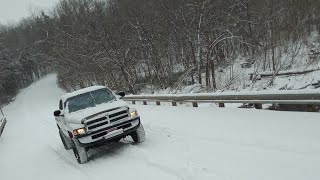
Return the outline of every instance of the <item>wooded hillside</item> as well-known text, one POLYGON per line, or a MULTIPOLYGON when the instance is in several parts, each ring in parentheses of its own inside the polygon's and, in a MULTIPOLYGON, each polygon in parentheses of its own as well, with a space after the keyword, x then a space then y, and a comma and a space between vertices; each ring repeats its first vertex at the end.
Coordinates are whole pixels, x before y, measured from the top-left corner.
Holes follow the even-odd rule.
POLYGON ((320 31, 320 1, 315 0, 167 0, 62 0, 49 12, 40 12, 29 17, 14 26, 1 26, 0 39, 0 98, 7 99, 16 93, 19 89, 28 85, 33 81, 50 72, 57 72, 60 86, 68 90, 72 90, 94 84, 105 84, 114 89, 125 89, 134 93, 146 84, 152 84, 161 88, 198 83, 210 89, 219 89, 217 78, 219 73, 218 68, 230 72, 232 78, 234 60, 239 56, 247 58, 260 69, 276 72, 285 68, 278 59, 282 54, 295 49, 298 42, 302 42, 313 33, 320 31))

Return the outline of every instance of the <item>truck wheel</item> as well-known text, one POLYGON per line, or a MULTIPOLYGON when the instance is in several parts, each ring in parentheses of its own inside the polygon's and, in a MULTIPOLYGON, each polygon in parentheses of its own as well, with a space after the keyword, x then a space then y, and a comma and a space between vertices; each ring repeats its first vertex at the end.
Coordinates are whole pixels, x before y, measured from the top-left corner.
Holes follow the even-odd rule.
POLYGON ((62 142, 66 150, 72 149, 72 143, 70 139, 64 135, 62 131, 60 130, 59 129, 59 134, 62 142))
POLYGON ((78 161, 79 164, 83 164, 87 162, 88 162, 88 156, 86 148, 80 146, 78 140, 74 140, 72 141, 73 143, 73 151, 77 161, 78 161))
POLYGON ((142 124, 140 124, 137 130, 135 130, 132 134, 131 132, 131 136, 134 142, 136 143, 140 143, 145 141, 145 132, 143 127, 142 124))

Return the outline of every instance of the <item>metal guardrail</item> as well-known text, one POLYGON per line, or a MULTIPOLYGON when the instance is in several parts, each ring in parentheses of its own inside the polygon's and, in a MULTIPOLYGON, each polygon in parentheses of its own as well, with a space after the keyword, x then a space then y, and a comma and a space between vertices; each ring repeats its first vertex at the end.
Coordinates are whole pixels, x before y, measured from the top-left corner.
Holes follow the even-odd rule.
POLYGON ((177 102, 191 102, 193 105, 193 107, 198 107, 198 103, 219 103, 219 107, 224 107, 224 103, 252 103, 257 109, 261 109, 263 104, 273 104, 296 105, 302 105, 315 106, 320 105, 320 91, 318 90, 304 92, 301 90, 297 91, 281 91, 278 93, 258 92, 236 93, 197 94, 193 94, 163 95, 134 95, 126 96, 122 99, 126 101, 131 101, 134 105, 136 101, 144 102, 142 103, 147 106, 147 102, 156 102, 158 106, 162 102, 171 102, 173 106, 177 106, 177 102))

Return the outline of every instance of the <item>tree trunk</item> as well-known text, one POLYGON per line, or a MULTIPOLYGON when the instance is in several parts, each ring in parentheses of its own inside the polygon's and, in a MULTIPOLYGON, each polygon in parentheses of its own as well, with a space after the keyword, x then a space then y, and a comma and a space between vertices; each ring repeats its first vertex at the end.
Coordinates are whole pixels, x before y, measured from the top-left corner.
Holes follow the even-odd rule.
MULTIPOLYGON (((195 53, 193 47, 193 45, 191 41, 189 41, 190 45, 193 58, 193 66, 196 67, 196 58, 195 53)), ((193 70, 191 74, 192 84, 196 83, 194 81, 194 72, 193 70)))
POLYGON ((211 68, 212 82, 212 88, 215 89, 217 88, 216 84, 215 75, 215 67, 214 60, 212 57, 211 62, 211 68))
POLYGON ((135 92, 132 84, 129 79, 123 66, 121 66, 120 69, 125 79, 125 80, 130 92, 134 94, 135 94, 135 92))

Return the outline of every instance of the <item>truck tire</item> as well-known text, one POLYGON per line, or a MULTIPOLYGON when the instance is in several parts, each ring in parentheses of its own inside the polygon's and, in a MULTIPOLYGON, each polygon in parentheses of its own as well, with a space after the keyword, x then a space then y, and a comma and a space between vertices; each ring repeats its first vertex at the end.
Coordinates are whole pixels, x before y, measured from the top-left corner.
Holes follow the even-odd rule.
POLYGON ((132 134, 131 132, 131 136, 134 142, 136 143, 140 143, 145 141, 145 132, 143 127, 142 124, 140 124, 137 130, 135 130, 132 134))
POLYGON ((89 158, 88 160, 88 156, 87 151, 85 147, 81 147, 79 144, 78 140, 74 140, 76 139, 72 140, 73 146, 73 150, 75 157, 79 164, 83 164, 87 162, 88 162, 89 158))
POLYGON ((72 144, 71 139, 65 136, 61 130, 59 130, 59 134, 62 142, 66 150, 68 150, 72 149, 72 144))

